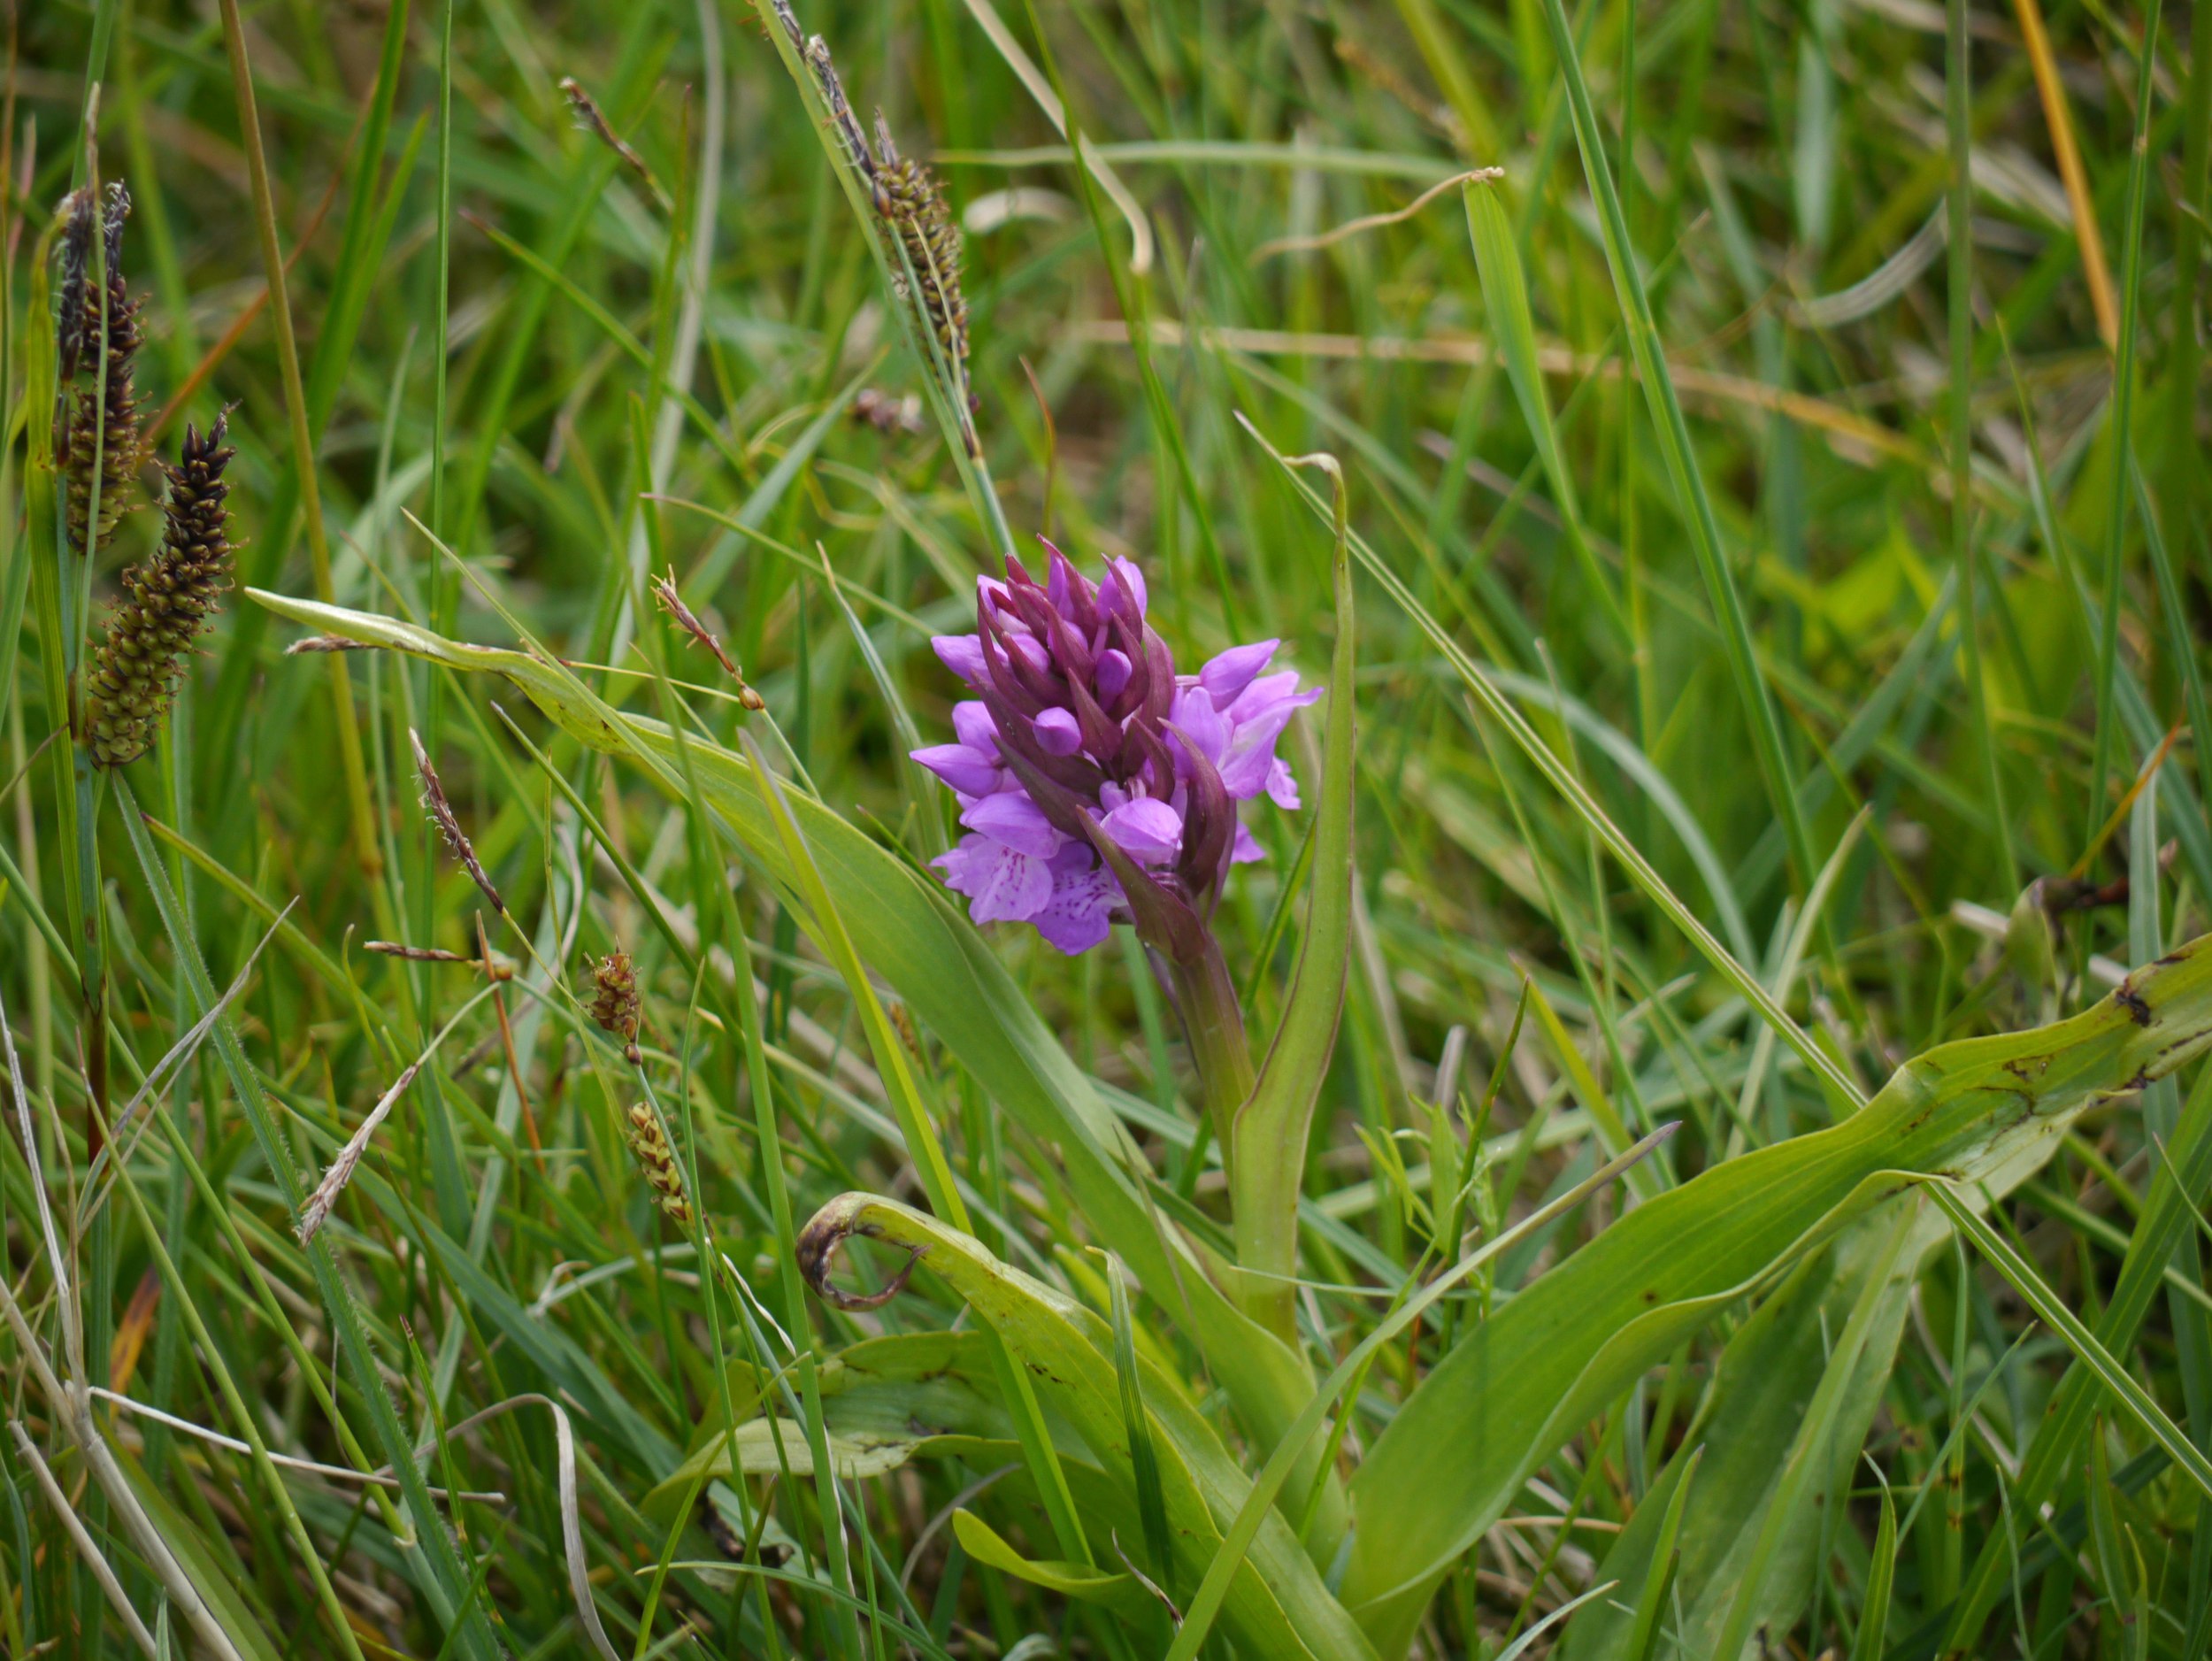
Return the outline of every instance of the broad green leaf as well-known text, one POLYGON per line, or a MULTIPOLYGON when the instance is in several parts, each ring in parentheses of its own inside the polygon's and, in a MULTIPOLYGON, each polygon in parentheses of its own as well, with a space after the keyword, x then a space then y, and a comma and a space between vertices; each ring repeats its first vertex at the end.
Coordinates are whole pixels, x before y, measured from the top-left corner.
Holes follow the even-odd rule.
POLYGON ((1247 1283, 1244 1304, 1281 1337, 1294 1340, 1294 1285, 1297 1266, 1297 1203, 1303 1182, 1312 1114, 1335 1047, 1350 962, 1355 874, 1354 849, 1356 640, 1343 477, 1333 457, 1318 456, 1291 460, 1325 467, 1334 483, 1334 541, 1331 565, 1336 627, 1325 741, 1322 785, 1313 844, 1311 899, 1287 1002, 1251 1095, 1236 1113, 1230 1173, 1240 1265, 1272 1278, 1247 1283))
POLYGON ((2203 1049, 2212 1030, 2212 943, 2201 940, 2134 974, 2113 996, 2073 1019, 2046 1028, 1944 1045, 1905 1066, 1866 1107, 1840 1125, 1732 1160, 1638 1207, 1498 1311, 1439 1365, 1376 1441, 1352 1486, 1357 1535, 1341 1594, 1385 1655, 1400 1655, 1437 1579, 1499 1516, 1527 1475, 1589 1417, 1722 1308, 1764 1283, 1778 1269, 1919 1175, 1937 1175, 2000 1196, 2042 1164, 2077 1115, 2097 1100, 2171 1073, 2203 1049))
MULTIPOLYGON (((1880 1213, 1847 1230, 1832 1245, 1809 1256, 1731 1337, 1717 1363, 1715 1382, 1685 1440, 1701 1455, 1702 1480, 1686 1508, 1676 1584, 1683 1612, 1681 1636, 1689 1653, 1709 1653, 1762 1529, 1781 1525, 1759 1612, 1781 1617, 1801 1606, 1820 1530, 1816 1522, 1832 1494, 1846 1487, 1892 1367, 1912 1279, 1928 1249, 1945 1236, 1941 1220, 1924 1205, 1915 1233, 1887 1276, 1888 1302, 1860 1345, 1826 1439, 1831 1458, 1811 1503, 1780 1519, 1770 1502, 1828 1373, 1830 1340, 1845 1330, 1886 1247, 1893 1219, 1880 1213)), ((1564 1651, 1574 1661, 1634 1661, 1645 1652, 1625 1611, 1594 1610, 1571 1630, 1564 1651)), ((1663 1559, 1660 1513, 1649 1496, 1603 1560, 1603 1573, 1632 1586, 1663 1559)), ((1672 1468, 1662 1482, 1678 1482, 1672 1468)))
MULTIPOLYGON (((1637 1514, 1640 1518, 1647 1510, 1663 1518, 1635 1610, 1627 1653, 1632 1661, 1653 1661, 1657 1652, 1669 1593, 1674 1583, 1681 1556, 1678 1543, 1686 1502, 1695 1490, 1695 1479, 1705 1452, 1701 1445, 1690 1450, 1688 1456, 1671 1474, 1673 1488, 1662 1512, 1655 1505, 1655 1494, 1647 1494, 1637 1514)), ((1581 1630, 1579 1624, 1570 1631, 1570 1638, 1581 1630)))
POLYGON ((1082 1565, 1025 1558, 978 1515, 964 1508, 955 1512, 952 1526, 956 1536, 971 1558, 987 1568, 1013 1576, 1056 1595, 1102 1606, 1133 1626, 1142 1623, 1161 1606, 1129 1573, 1107 1573, 1082 1565))
MULTIPOLYGON (((1110 1326, 1093 1311, 991 1255, 980 1243, 896 1201, 849 1193, 824 1206, 801 1236, 801 1262, 818 1282, 838 1242, 855 1234, 920 1253, 922 1266, 944 1280, 993 1329, 1033 1380, 1038 1398, 1072 1426, 1125 1514, 1134 1521, 1136 1503, 1110 1326)), ((1189 1600, 1253 1490, 1253 1484, 1177 1382, 1140 1358, 1143 1403, 1148 1415, 1174 1557, 1163 1589, 1180 1604, 1189 1600)), ((1373 1654, 1356 1625, 1325 1588, 1291 1528, 1271 1505, 1252 1533, 1249 1548, 1233 1557, 1222 1617, 1239 1646, 1256 1655, 1349 1661, 1373 1654)))
POLYGON ((1884 1653, 1892 1591, 1895 1579, 1898 1526, 1893 1501, 1886 1483, 1882 1489, 1880 1520, 1871 1554, 1866 1588, 1861 1605, 1859 1631, 1851 1653, 1851 1661, 1879 1661, 1884 1653))
POLYGON ((1271 1457, 1239 1510, 1222 1548, 1216 1552, 1177 1634, 1167 1661, 1194 1661, 1230 1588, 1264 1526, 1275 1520, 1274 1501, 1305 1444, 1314 1437, 1340 1395, 1350 1392, 1353 1399, 1374 1357, 1475 1270, 1513 1246, 1539 1234, 1647 1156, 1674 1132, 1671 1125, 1655 1133, 1511 1227, 1496 1234, 1409 1296, 1401 1296, 1391 1311, 1338 1362, 1271 1457))
MULTIPOLYGON (((1015 1428, 999 1397, 985 1334, 972 1331, 903 1333, 851 1344, 823 1363, 817 1376, 833 1463, 841 1476, 879 1474, 918 1456, 963 1457, 996 1461, 1019 1457, 1015 1428)), ((772 1426, 758 1409, 775 1387, 753 1363, 736 1360, 728 1368, 733 1405, 739 1416, 740 1460, 749 1473, 780 1471, 774 1436, 779 1430, 794 1475, 811 1475, 814 1466, 803 1428, 787 1420, 772 1426)), ((684 1462, 641 1501, 641 1511, 657 1521, 672 1516, 702 1471, 718 1477, 729 1474, 728 1442, 718 1403, 697 1426, 684 1462)), ((1056 1447, 1079 1454, 1083 1445, 1064 1424, 1050 1426, 1056 1447)))
MULTIPOLYGON (((1141 1163, 1122 1128, 972 924, 907 865, 826 805, 787 785, 792 814, 864 964, 885 980, 1016 1123, 1061 1157, 1076 1203, 1101 1242, 1120 1255, 1155 1298, 1181 1322, 1260 1442, 1271 1447, 1310 1393, 1311 1375, 1298 1354, 1244 1315, 1215 1285, 1179 1239, 1159 1224, 1132 1172, 1141 1163)), ((257 604, 313 629, 415 655, 459 672, 495 673, 511 681, 557 726, 591 749, 630 757, 672 796, 682 793, 673 773, 675 742, 663 723, 612 711, 557 663, 529 652, 456 642, 405 621, 250 589, 257 604)), ((705 802, 761 869, 798 903, 798 883, 745 758, 695 737, 685 746, 705 802)))
MULTIPOLYGON (((1777 1613, 1793 1615, 1803 1601, 1803 1580, 1795 1575, 1778 1581, 1774 1573, 1786 1542, 1822 1539, 1818 1513, 1833 1505, 1839 1467, 1847 1479, 1853 1453, 1837 1449, 1839 1419, 1851 1407, 1879 1396, 1879 1389, 1865 1388, 1887 1373, 1913 1283, 1910 1264, 1901 1275, 1895 1272, 1917 1231, 1923 1208, 1910 1196, 1887 1222, 1841 1334, 1829 1355, 1812 1399, 1770 1483, 1763 1485, 1767 1498, 1740 1573, 1710 1588, 1704 1603, 1726 1611, 1710 1652, 1720 1658, 1742 1655, 1759 1625, 1758 1649, 1767 1649, 1766 1631, 1785 1625, 1777 1613), (1863 1364, 1871 1351, 1876 1362, 1874 1380, 1866 1379, 1863 1364)), ((1854 1423, 1853 1450, 1865 1426, 1854 1423)))

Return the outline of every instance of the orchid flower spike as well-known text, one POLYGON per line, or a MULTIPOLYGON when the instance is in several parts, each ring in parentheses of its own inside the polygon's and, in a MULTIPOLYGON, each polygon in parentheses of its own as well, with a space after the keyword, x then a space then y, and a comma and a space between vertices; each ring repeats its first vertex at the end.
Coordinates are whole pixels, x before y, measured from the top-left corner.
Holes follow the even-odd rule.
POLYGON ((1048 570, 1042 584, 1010 558, 1005 579, 979 580, 976 633, 934 638, 936 654, 976 696, 954 705, 955 742, 923 748, 912 756, 955 791, 966 834, 935 863, 950 888, 969 898, 974 921, 1029 921, 1057 950, 1073 956, 1104 942, 1113 921, 1133 921, 1148 942, 1179 958, 1205 924, 1230 866, 1264 857, 1239 816, 1240 804, 1263 796, 1283 809, 1300 805, 1296 781, 1275 747, 1293 712, 1319 697, 1318 688, 1300 690, 1295 672, 1266 673, 1279 641, 1232 647, 1191 675, 1178 675, 1168 646, 1146 621, 1146 581, 1133 561, 1111 558, 1095 584, 1047 541, 1048 570))

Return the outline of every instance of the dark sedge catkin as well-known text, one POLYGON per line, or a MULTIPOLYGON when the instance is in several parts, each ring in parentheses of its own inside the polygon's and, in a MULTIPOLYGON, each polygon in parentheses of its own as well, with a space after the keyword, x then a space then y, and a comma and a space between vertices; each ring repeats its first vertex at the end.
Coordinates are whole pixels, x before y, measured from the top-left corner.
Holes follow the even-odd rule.
POLYGON ((84 736, 97 765, 119 767, 143 755, 151 746, 183 673, 185 654, 215 611, 228 583, 233 558, 223 472, 236 452, 223 443, 227 420, 219 414, 204 436, 188 424, 176 465, 164 464, 168 483, 162 541, 150 560, 124 573, 125 597, 111 618, 88 680, 83 710, 84 736))
POLYGON ((98 552, 107 545, 134 488, 134 476, 144 455, 134 362, 143 339, 138 315, 142 303, 130 297, 121 270, 122 229, 132 206, 128 190, 119 181, 110 185, 100 227, 105 268, 104 287, 91 281, 89 198, 74 207, 65 243, 62 301, 58 317, 59 356, 65 379, 77 380, 69 391, 57 450, 65 484, 67 527, 71 546, 81 556, 98 552))

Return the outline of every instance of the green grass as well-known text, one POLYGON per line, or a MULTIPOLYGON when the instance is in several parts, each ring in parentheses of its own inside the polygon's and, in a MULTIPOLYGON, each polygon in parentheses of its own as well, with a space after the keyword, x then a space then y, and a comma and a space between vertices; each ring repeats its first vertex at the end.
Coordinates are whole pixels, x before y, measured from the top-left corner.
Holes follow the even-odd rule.
POLYGON ((2212 784, 2201 662, 2212 594, 2202 353, 2212 6, 1722 5, 1716 0, 808 4, 858 121, 936 166, 962 235, 968 358, 925 307, 944 246, 887 234, 806 46, 752 4, 52 4, 17 9, 0 213, 0 1011, 10 1042, 0 1153, 0 1655, 1259 1657, 2192 1657, 2212 1645, 2212 784), (1134 557, 1181 665, 1262 635, 1331 694, 1286 739, 1305 805, 1247 816, 1269 857, 1235 871, 1211 922, 1226 980, 1149 970, 1131 934, 1071 960, 1015 925, 972 928, 926 865, 961 830, 910 748, 947 740, 955 686, 927 640, 972 627, 972 581, 1044 533, 1079 560, 1134 557), (144 306, 135 381, 158 456, 228 408, 236 580, 147 757, 102 770, 68 719, 123 581, 163 531, 155 468, 96 561, 70 550, 54 450, 58 211, 94 171, 134 196, 119 269, 144 306), (595 958, 623 948, 644 992, 636 1062, 589 1018, 595 958), (690 1210, 669 1216, 631 1156, 634 1107, 664 1134, 690 1210), (495 910, 422 807, 414 734, 503 907, 495 910), (298 1238, 309 1193, 389 1096, 324 1226, 298 1238), (735 681, 648 589, 668 572, 735 681), (1240 1000, 1258 1085, 1240 1084, 1222 1000, 1240 1000), (383 650, 288 655, 309 634, 383 650))

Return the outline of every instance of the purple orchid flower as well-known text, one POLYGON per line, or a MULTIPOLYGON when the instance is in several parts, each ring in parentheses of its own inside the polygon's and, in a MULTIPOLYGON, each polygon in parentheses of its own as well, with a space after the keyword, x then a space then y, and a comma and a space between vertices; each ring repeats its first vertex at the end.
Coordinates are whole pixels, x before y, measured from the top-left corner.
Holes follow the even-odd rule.
POLYGON ((1049 565, 1041 586, 1013 558, 1005 580, 979 580, 976 634, 936 637, 936 654, 977 696, 953 709, 956 741, 912 753, 955 792, 966 834, 935 863, 951 888, 969 898, 974 921, 1030 921, 1056 949, 1072 956, 1102 943, 1115 920, 1134 921, 1146 940, 1179 960, 1188 955, 1231 865, 1262 858, 1263 850, 1239 818, 1239 804, 1263 795, 1282 809, 1299 806, 1297 783, 1275 747, 1294 711, 1317 700, 1319 689, 1299 690, 1294 672, 1265 673, 1280 642, 1271 640, 1231 648, 1191 675, 1177 675, 1168 646, 1146 621, 1147 585, 1133 561, 1110 559, 1102 581, 1092 583, 1047 541, 1049 565))

